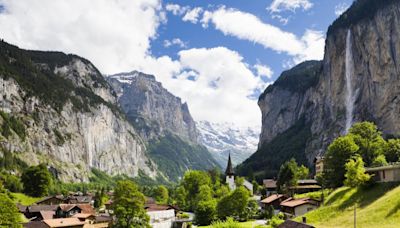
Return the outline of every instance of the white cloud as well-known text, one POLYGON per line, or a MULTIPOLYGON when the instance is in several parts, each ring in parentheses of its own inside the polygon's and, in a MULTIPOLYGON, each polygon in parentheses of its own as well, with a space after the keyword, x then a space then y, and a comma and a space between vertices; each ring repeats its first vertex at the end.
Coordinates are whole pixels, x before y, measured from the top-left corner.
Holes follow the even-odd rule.
POLYGON ((346 3, 341 3, 335 6, 335 11, 334 11, 336 16, 340 16, 343 13, 348 9, 350 5, 346 3))
POLYGON ((313 3, 308 0, 273 0, 273 1, 269 7, 267 9, 271 12, 279 12, 287 10, 293 11, 293 13, 296 9, 301 8, 304 10, 306 10, 310 9, 313 5, 313 3))
POLYGON ((292 33, 284 31, 277 27, 263 22, 258 18, 255 15, 234 9, 228 9, 224 7, 221 7, 213 12, 206 11, 205 15, 201 21, 203 23, 203 27, 207 27, 207 23, 213 23, 216 29, 227 35, 233 36, 243 40, 247 40, 256 43, 260 44, 266 48, 268 48, 278 52, 284 52, 293 57, 293 61, 297 63, 299 60, 322 59, 324 48, 324 37, 322 32, 313 30, 307 30, 301 38, 292 33))
POLYGON ((201 7, 198 7, 194 8, 190 10, 188 10, 182 19, 184 21, 189 21, 195 24, 197 23, 199 19, 200 13, 202 13, 203 9, 201 7))
POLYGON ((178 38, 175 38, 171 40, 164 40, 164 44, 163 42, 164 47, 168 47, 167 48, 171 46, 175 45, 181 48, 185 48, 187 47, 187 43, 178 38))
POLYGON ((188 9, 188 7, 183 7, 177 4, 167 4, 165 7, 165 8, 167 11, 172 12, 173 15, 183 15, 188 9))
POLYGON ((121 0, 117 1, 97 0, 95 4, 89 0, 75 0, 61 1, 47 0, 33 1, 29 5, 25 1, 1 0, 8 12, 0 15, 0 28, 2 28, 2 38, 21 47, 30 49, 55 50, 71 53, 75 53, 91 60, 104 73, 111 73, 119 71, 128 71, 147 64, 149 58, 148 53, 150 46, 150 40, 157 36, 157 29, 162 19, 159 15, 161 5, 158 0, 121 0))
POLYGON ((255 64, 254 66, 255 70, 256 68, 257 74, 259 77, 264 76, 270 79, 272 77, 273 73, 272 69, 268 66, 260 64, 255 64))
MULTIPOLYGON (((8 12, 0 15, 0 28, 2 28, 2 38, 23 48, 46 50, 56 50, 80 55, 90 60, 104 73, 109 74, 119 72, 135 70, 153 74, 161 81, 166 88, 188 102, 192 114, 196 120, 206 120, 216 122, 224 122, 228 121, 245 126, 261 125, 261 114, 257 106, 256 100, 248 98, 255 92, 263 90, 267 84, 257 75, 268 74, 259 72, 255 76, 238 52, 222 47, 207 49, 202 48, 185 50, 178 52, 179 58, 175 60, 167 56, 155 57, 150 54, 150 41, 156 38, 159 25, 167 19, 162 15, 163 11, 159 0, 121 0, 117 1, 103 0, 92 1, 86 0, 71 0, 59 1, 49 0, 33 1, 31 5, 21 1, 9 0, 0 0, 8 12)), ((182 8, 166 7, 167 11, 180 13, 182 8)), ((179 44, 173 40, 168 42, 179 44)))
POLYGON ((223 47, 209 48, 196 48, 187 50, 183 50, 178 53, 182 71, 176 78, 166 74, 158 78, 168 90, 188 101, 192 114, 196 120, 207 120, 215 122, 225 122, 228 120, 243 126, 260 126, 261 118, 261 114, 257 106, 257 100, 247 98, 252 95, 254 90, 264 90, 267 84, 261 80, 261 78, 253 74, 239 53, 223 47), (192 80, 187 79, 191 76, 192 80))
POLYGON ((278 14, 272 14, 271 17, 273 19, 278 19, 280 23, 281 22, 283 25, 287 25, 289 21, 289 17, 284 17, 278 14))

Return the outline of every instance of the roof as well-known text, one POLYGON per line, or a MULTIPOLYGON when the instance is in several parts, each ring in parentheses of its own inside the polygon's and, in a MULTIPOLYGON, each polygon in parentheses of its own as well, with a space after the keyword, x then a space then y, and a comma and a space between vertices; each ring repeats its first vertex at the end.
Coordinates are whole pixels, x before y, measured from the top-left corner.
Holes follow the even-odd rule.
POLYGON ((162 211, 172 209, 176 210, 175 209, 173 206, 169 205, 165 205, 151 204, 150 204, 146 204, 145 207, 146 210, 149 211, 162 211))
POLYGON ((314 226, 303 223, 296 222, 292 220, 287 220, 281 224, 276 227, 281 228, 315 228, 314 226))
POLYGON ((321 186, 312 184, 313 185, 303 185, 293 186, 289 188, 291 189, 319 189, 323 188, 321 186))
POLYGON ((111 216, 99 215, 101 216, 96 216, 95 219, 95 223, 99 223, 110 222, 112 221, 112 217, 111 216))
POLYGON ((36 202, 36 204, 39 204, 44 202, 50 199, 55 198, 60 200, 64 200, 64 197, 62 196, 50 196, 46 197, 36 202))
POLYGON ((22 205, 18 203, 17 205, 16 203, 17 209, 18 207, 19 212, 24 213, 26 212, 27 206, 22 205))
POLYGON ((264 187, 267 188, 277 188, 277 181, 272 179, 264 179, 263 182, 264 187))
POLYGON ((81 213, 88 214, 95 214, 95 212, 93 208, 90 204, 60 204, 58 207, 63 211, 67 212, 71 210, 76 207, 80 208, 81 209, 81 213))
POLYGON ((68 201, 72 203, 90 203, 93 199, 93 197, 88 195, 84 196, 70 196, 68 197, 68 201))
POLYGON ((72 217, 84 219, 86 219, 92 216, 93 217, 95 216, 93 214, 83 213, 76 213, 78 214, 74 214, 72 217))
POLYGON ((50 219, 44 220, 42 221, 48 225, 48 226, 53 227, 65 227, 74 226, 78 226, 82 225, 82 226, 86 223, 82 221, 81 221, 77 218, 60 218, 56 219, 50 219))
POLYGON ((225 173, 227 175, 234 175, 234 173, 231 160, 230 154, 229 152, 228 161, 227 167, 225 173))
POLYGON ((48 225, 42 221, 31 221, 27 223, 24 223, 23 226, 25 228, 48 228, 48 225))
POLYGON ((318 184, 318 182, 314 179, 301 179, 303 180, 299 180, 298 179, 297 184, 318 184))
POLYGON ((28 207, 29 212, 32 213, 43 211, 56 211, 58 207, 58 205, 32 205, 28 207))
POLYGON ((262 200, 261 199, 261 203, 268 204, 274 202, 274 201, 279 199, 285 196, 282 194, 274 194, 272 195, 271 195, 268 197, 262 200))
POLYGON ((55 214, 55 211, 40 211, 40 214, 43 219, 53 219, 55 214))
POLYGON ((304 204, 308 204, 317 205, 318 203, 318 201, 309 198, 293 199, 292 198, 289 200, 282 201, 280 205, 284 207, 296 207, 304 204))
POLYGON ((400 164, 391 164, 393 165, 382 166, 376 167, 372 167, 366 168, 366 171, 378 171, 385 170, 396 169, 400 169, 400 164))

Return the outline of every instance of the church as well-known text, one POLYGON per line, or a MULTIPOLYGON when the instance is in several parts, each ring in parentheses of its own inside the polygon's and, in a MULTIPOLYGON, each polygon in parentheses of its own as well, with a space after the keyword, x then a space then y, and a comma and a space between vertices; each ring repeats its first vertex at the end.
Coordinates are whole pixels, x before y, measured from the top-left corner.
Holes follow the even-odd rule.
MULTIPOLYGON (((236 189, 235 178, 235 174, 232 166, 231 157, 229 153, 228 161, 225 173, 226 177, 226 182, 230 190, 232 191, 236 189)), ((245 179, 244 178, 243 186, 250 191, 250 192, 253 196, 253 184, 248 181, 245 179)))

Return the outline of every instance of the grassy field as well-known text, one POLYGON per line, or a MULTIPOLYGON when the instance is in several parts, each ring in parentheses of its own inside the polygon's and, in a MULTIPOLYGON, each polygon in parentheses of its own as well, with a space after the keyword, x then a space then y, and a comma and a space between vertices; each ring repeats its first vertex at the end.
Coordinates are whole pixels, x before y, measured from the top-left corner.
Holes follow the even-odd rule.
POLYGON ((40 200, 42 198, 37 198, 28 196, 22 193, 11 193, 14 198, 14 202, 17 203, 19 203, 25 206, 27 206, 33 204, 35 202, 40 200))
MULTIPOLYGON (((241 228, 268 228, 271 226, 263 225, 259 225, 255 223, 257 222, 253 221, 248 221, 246 222, 241 222, 240 225, 241 228)), ((213 226, 211 225, 209 226, 200 226, 198 227, 207 228, 213 228, 213 226)))
MULTIPOLYGON (((316 210, 306 214, 307 222, 319 228, 324 228, 333 227, 337 228, 344 227, 353 227, 354 219, 354 206, 356 209, 356 213, 357 227, 367 228, 370 227, 388 228, 395 227, 400 227, 400 186, 392 184, 378 184, 368 189, 342 187, 337 189, 328 196, 325 201, 325 205, 316 210)), ((301 217, 295 220, 300 221, 301 217)))

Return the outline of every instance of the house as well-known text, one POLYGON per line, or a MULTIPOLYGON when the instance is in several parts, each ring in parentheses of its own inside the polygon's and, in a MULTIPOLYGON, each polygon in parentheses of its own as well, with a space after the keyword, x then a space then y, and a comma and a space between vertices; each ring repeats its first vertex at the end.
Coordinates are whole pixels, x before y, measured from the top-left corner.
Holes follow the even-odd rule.
POLYGON ((71 195, 73 196, 68 196, 65 201, 66 201, 67 204, 89 204, 93 205, 94 204, 94 200, 92 196, 88 195, 71 195))
POLYGON ((294 216, 300 216, 304 214, 317 208, 318 208, 320 202, 316 200, 308 198, 304 198, 298 199, 289 198, 281 202, 280 207, 281 205, 281 211, 285 213, 290 214, 294 216))
POLYGON ((26 218, 27 218, 32 221, 39 221, 44 219, 43 215, 44 216, 47 218, 48 218, 47 216, 51 213, 55 212, 57 209, 58 205, 33 205, 26 207, 26 210, 24 214, 26 218))
POLYGON ((314 160, 315 170, 315 176, 323 172, 324 168, 324 157, 322 156, 317 156, 317 158, 316 156, 314 160))
POLYGON ((71 217, 76 214, 80 213, 85 214, 90 214, 94 215, 95 213, 94 209, 93 208, 90 204, 61 204, 57 207, 55 215, 56 218, 67 218, 71 217))
POLYGON ((393 165, 382 166, 378 167, 366 168, 366 173, 372 175, 373 180, 377 182, 396 182, 400 181, 400 164, 391 164, 393 165))
POLYGON ((269 196, 269 195, 277 193, 277 181, 273 179, 264 179, 263 182, 263 186, 266 191, 266 195, 269 196))
POLYGON ((57 205, 63 203, 65 203, 65 200, 63 196, 59 195, 57 196, 52 196, 46 197, 43 199, 36 202, 35 204, 40 205, 57 205))
MULTIPOLYGON (((228 157, 228 162, 227 167, 225 172, 226 178, 226 182, 230 190, 235 190, 236 188, 235 179, 235 175, 232 164, 230 153, 228 157)), ((252 195, 253 193, 253 184, 246 180, 245 180, 243 184, 244 187, 249 190, 252 195)))
POLYGON ((307 223, 302 223, 291 220, 287 220, 285 221, 281 224, 276 227, 279 228, 315 228, 314 226, 306 224, 307 223))
POLYGON ((85 222, 80 220, 77 218, 56 218, 58 219, 53 219, 43 220, 43 221, 48 227, 53 228, 57 228, 61 227, 66 228, 77 228, 84 227, 85 223, 85 222))
POLYGON ((262 203, 262 208, 264 209, 271 205, 275 209, 277 210, 280 209, 280 203, 289 198, 282 194, 273 194, 260 201, 261 205, 262 203))
POLYGON ((170 205, 146 204, 145 207, 147 214, 150 218, 150 223, 151 227, 156 228, 161 228, 172 227, 175 220, 176 214, 176 208, 170 205))
POLYGON ((315 179, 305 179, 301 180, 298 180, 296 186, 293 186, 289 188, 294 193, 300 193, 298 194, 304 193, 316 191, 318 191, 322 188, 321 187, 315 179))

